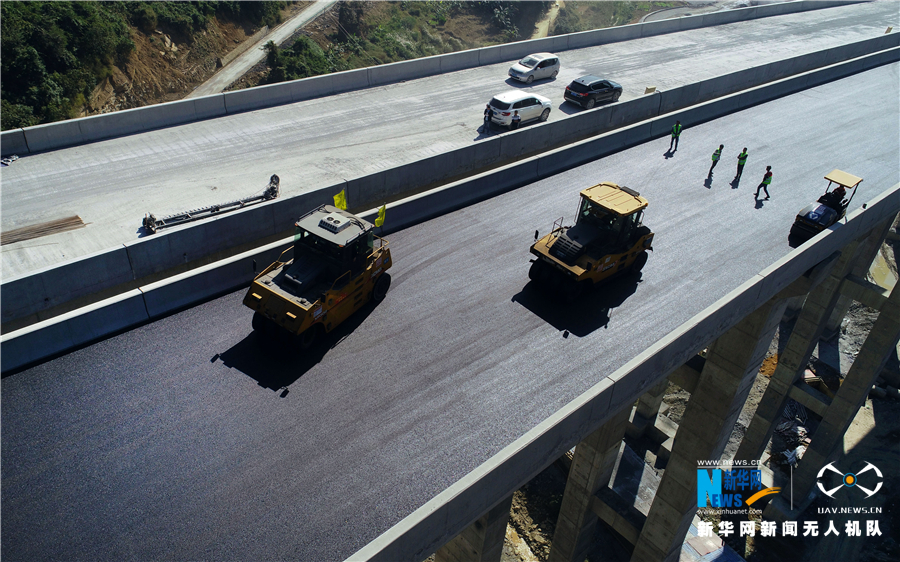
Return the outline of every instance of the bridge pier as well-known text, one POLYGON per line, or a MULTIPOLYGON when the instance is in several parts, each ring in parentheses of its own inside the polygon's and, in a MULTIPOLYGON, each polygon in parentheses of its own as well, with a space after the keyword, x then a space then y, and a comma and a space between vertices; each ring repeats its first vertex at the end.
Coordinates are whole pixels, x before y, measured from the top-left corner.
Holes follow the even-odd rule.
POLYGON ((697 510, 696 475, 697 461, 719 459, 727 443, 787 304, 786 297, 791 296, 786 289, 745 318, 709 346, 706 360, 675 437, 671 455, 642 529, 635 544, 631 561, 677 561, 692 520, 697 510))
POLYGON ((551 562, 571 562, 584 560, 585 555, 591 547, 591 540, 598 524, 598 519, 592 510, 594 498, 598 491, 608 486, 622 442, 631 409, 630 405, 617 413, 597 430, 576 446, 574 458, 571 465, 553 539, 549 558, 551 562))
MULTIPOLYGON (((897 283, 886 299, 883 292, 869 286, 864 289, 873 293, 868 298, 878 304, 879 315, 843 382, 832 400, 821 404, 821 422, 811 437, 811 442, 797 470, 793 472, 791 491, 783 490, 781 494, 768 504, 763 513, 767 519, 782 521, 792 519, 811 502, 819 470, 831 461, 835 460, 842 450, 843 437, 864 402, 879 373, 900 339, 900 283, 897 283)), ((849 283, 859 285, 852 278, 844 281, 845 285, 849 283)), ((848 287, 848 291, 859 290, 848 287)))
POLYGON ((435 553, 435 562, 500 562, 503 549, 512 501, 512 493, 509 496, 474 522, 435 553))

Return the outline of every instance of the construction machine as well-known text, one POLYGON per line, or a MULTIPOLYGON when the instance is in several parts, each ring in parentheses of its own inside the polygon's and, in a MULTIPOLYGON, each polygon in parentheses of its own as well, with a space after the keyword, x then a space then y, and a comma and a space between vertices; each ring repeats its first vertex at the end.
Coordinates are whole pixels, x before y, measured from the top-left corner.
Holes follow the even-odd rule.
POLYGON ((535 242, 529 250, 536 256, 529 272, 529 278, 571 301, 588 289, 620 273, 641 271, 647 260, 647 251, 652 250, 653 232, 642 224, 643 211, 649 202, 632 189, 609 182, 604 182, 581 191, 576 220, 574 226, 563 226, 563 217, 555 221, 551 232, 542 238, 535 231, 535 242))
POLYGON ((790 238, 798 241, 805 241, 834 224, 845 216, 848 207, 862 179, 846 172, 836 169, 823 177, 829 182, 824 193, 817 201, 806 206, 796 215, 795 221, 790 230, 790 238))
POLYGON ((301 349, 308 349, 324 333, 330 332, 357 310, 373 299, 377 302, 383 300, 390 286, 390 277, 386 272, 392 264, 388 241, 374 235, 372 224, 345 211, 329 205, 322 205, 299 218, 295 224, 294 245, 283 252, 276 262, 270 265, 254 279, 242 303, 255 311, 252 322, 253 329, 265 339, 289 339, 301 349))

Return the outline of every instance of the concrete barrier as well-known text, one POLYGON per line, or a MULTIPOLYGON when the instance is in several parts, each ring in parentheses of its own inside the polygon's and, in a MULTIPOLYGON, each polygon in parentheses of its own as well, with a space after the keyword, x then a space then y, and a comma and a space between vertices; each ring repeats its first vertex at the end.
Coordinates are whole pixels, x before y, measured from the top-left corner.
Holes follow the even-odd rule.
POLYGON ((575 33, 567 35, 567 45, 568 49, 576 49, 599 45, 636 39, 641 37, 641 28, 643 24, 632 24, 627 25, 575 33))
POLYGON ((368 74, 368 82, 369 86, 375 86, 412 79, 435 75, 441 73, 440 56, 432 56, 412 60, 375 66, 367 68, 368 74))
POLYGON ((47 267, 32 273, 4 280, 0 288, 0 300, 2 304, 2 321, 4 325, 11 321, 26 318, 37 320, 44 320, 43 312, 57 306, 104 290, 134 280, 127 253, 122 245, 108 250, 95 253, 55 266, 47 267))
POLYGON ((189 224, 181 226, 133 241, 124 244, 133 274, 133 278, 138 280, 167 271, 188 268, 193 264, 202 263, 217 254, 253 241, 267 238, 277 233, 272 205, 270 201, 243 210, 225 214, 193 225, 189 224))
POLYGON ((144 111, 144 126, 146 130, 150 130, 193 122, 226 115, 224 94, 215 94, 209 96, 205 96, 177 102, 170 102, 149 106, 144 111))
POLYGON ((12 155, 17 155, 22 156, 29 153, 29 149, 26 140, 25 134, 22 128, 3 131, 0 135, 0 153, 4 157, 12 155))
POLYGON ((136 326, 148 319, 142 293, 138 290, 132 290, 120 295, 54 318, 2 336, 0 343, 2 350, 0 357, 0 368, 5 373, 108 336, 119 331, 136 326))
POLYGON ((477 50, 479 58, 479 66, 483 66, 505 62, 510 62, 509 55, 504 55, 501 46, 492 46, 490 47, 485 47, 477 50))
POLYGON ((689 106, 696 99, 700 92, 701 83, 697 82, 672 89, 660 92, 660 101, 659 110, 660 114, 671 112, 680 108, 689 106))
POLYGON ((270 203, 273 215, 276 233, 281 232, 292 231, 294 224, 299 217, 309 211, 323 204, 334 204, 333 196, 346 188, 346 181, 338 184, 310 191, 294 197, 276 200, 270 203))
POLYGON ((332 83, 332 94, 356 90, 365 88, 369 86, 368 79, 368 72, 366 68, 331 74, 332 83))
POLYGON ((293 85, 291 81, 281 83, 227 92, 223 94, 226 112, 232 114, 290 103, 294 101, 292 93, 293 85))
POLYGON ((84 138, 81 132, 78 119, 64 121, 24 128, 26 140, 31 153, 33 153, 86 143, 91 141, 84 138))
POLYGON ((82 138, 93 141, 122 136, 146 130, 143 117, 148 112, 140 108, 117 111, 106 114, 87 117, 78 119, 82 138))
POLYGON ((259 272, 272 263, 281 255, 282 251, 292 244, 292 239, 278 241, 270 244, 200 268, 194 271, 178 275, 140 288, 149 318, 155 319, 184 308, 247 286, 259 272))
POLYGON ((440 62, 441 73, 446 73, 475 67, 479 66, 479 54, 478 50, 467 50, 443 55, 439 58, 440 62))
POLYGON ((332 75, 328 74, 289 82, 290 86, 291 97, 294 102, 305 100, 327 95, 333 92, 333 82, 332 75))
POLYGON ((900 211, 900 183, 869 202, 866 210, 860 209, 849 216, 846 224, 833 232, 822 234, 811 244, 807 244, 765 269, 671 332, 652 346, 560 409, 545 420, 348 558, 355 561, 418 560, 425 558, 579 442, 595 431, 616 412, 630 404, 651 386, 662 380, 710 342, 722 335, 809 269, 841 248, 851 239, 860 235, 900 211))

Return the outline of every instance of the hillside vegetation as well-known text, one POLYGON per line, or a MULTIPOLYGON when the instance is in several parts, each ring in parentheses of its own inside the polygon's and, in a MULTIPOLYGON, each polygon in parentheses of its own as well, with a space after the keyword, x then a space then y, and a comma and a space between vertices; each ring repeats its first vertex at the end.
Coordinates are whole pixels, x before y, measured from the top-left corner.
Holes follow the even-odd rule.
POLYGON ((2 83, 0 118, 3 130, 40 124, 78 116, 88 102, 94 88, 103 80, 113 75, 114 69, 127 67, 135 54, 137 35, 152 35, 160 28, 178 41, 190 44, 198 33, 205 31, 213 18, 243 22, 253 25, 278 24, 285 2, 240 2, 218 1, 190 2, 30 2, 1 2, 0 38, 2 83))

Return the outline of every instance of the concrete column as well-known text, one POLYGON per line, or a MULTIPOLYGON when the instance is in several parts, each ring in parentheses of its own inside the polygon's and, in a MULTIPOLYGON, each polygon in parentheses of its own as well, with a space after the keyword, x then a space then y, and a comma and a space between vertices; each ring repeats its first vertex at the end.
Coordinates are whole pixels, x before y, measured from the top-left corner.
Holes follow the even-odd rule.
MULTIPOLYGON (((797 469, 793 473, 793 493, 795 510, 803 509, 808 505, 818 472, 840 449, 844 435, 866 398, 879 373, 900 339, 900 284, 897 285, 881 308, 877 319, 837 393, 822 417, 822 421, 812 436, 812 440, 797 469)), ((764 509, 764 517, 775 520, 785 520, 792 515, 788 492, 783 492, 764 509)))
POLYGON ((512 500, 512 494, 473 523, 453 539, 438 550, 435 555, 435 562, 500 562, 503 548, 512 500))
POLYGON ((786 346, 779 357, 777 366, 770 379, 765 393, 756 410, 734 458, 743 461, 756 460, 761 457, 771 437, 775 424, 779 421, 792 386, 805 368, 823 332, 825 321, 832 313, 840 295, 839 290, 844 277, 853 265, 858 243, 852 243, 845 247, 829 275, 810 292, 796 321, 786 346))
POLYGON ((648 426, 652 426, 655 422, 668 385, 668 379, 664 379, 640 397, 637 403, 632 423, 635 429, 633 437, 637 437, 642 436, 648 426))
MULTIPOLYGON (((865 278, 876 257, 893 222, 893 217, 874 228, 866 238, 859 246, 858 255, 850 274, 861 278, 865 278)), ((841 324, 853 300, 845 295, 840 295, 834 309, 829 317, 823 333, 824 339, 829 340, 840 333, 841 324)))
POLYGON ((695 389, 692 394, 675 437, 672 452, 631 559, 634 562, 678 561, 683 543, 697 508, 696 481, 697 461, 719 459, 725 447, 784 311, 787 302, 782 298, 773 298, 715 341, 709 348, 706 361, 695 389))
POLYGON ((591 545, 591 540, 598 524, 598 516, 590 509, 595 494, 603 487, 608 485, 613 471, 631 410, 630 405, 617 413, 595 432, 576 446, 574 458, 569 473, 549 557, 550 562, 565 562, 582 561, 591 545))

